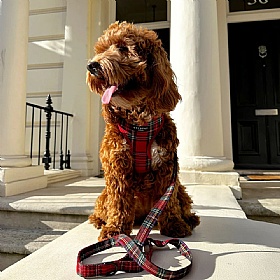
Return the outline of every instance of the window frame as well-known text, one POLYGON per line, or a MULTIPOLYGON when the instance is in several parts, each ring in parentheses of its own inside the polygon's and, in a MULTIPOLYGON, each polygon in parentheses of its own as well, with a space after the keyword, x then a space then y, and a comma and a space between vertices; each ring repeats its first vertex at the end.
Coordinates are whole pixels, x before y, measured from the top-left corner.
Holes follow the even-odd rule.
MULTIPOLYGON (((168 28, 170 29, 171 8, 171 0, 166 0, 167 4, 167 20, 165 21, 150 22, 144 23, 135 23, 136 26, 141 26, 150 29, 161 29, 168 28)), ((109 0, 109 19, 111 23, 112 23, 116 21, 116 1, 118 0, 109 0)))

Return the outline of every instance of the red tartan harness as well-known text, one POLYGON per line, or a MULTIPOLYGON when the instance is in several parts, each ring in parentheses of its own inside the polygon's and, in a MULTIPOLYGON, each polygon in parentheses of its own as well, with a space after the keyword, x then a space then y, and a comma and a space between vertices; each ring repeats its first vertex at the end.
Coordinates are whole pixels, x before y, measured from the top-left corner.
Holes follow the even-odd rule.
POLYGON ((169 239, 164 241, 158 240, 154 240, 148 237, 150 232, 164 209, 173 192, 176 180, 177 170, 177 157, 175 153, 174 158, 174 167, 171 184, 167 189, 165 193, 155 205, 146 218, 140 228, 138 233, 134 239, 124 234, 121 234, 97 243, 84 248, 78 253, 76 269, 77 274, 85 278, 92 278, 98 276, 108 276, 113 275, 119 271, 130 272, 138 272, 145 270, 150 273, 159 278, 166 279, 180 279, 188 274, 192 266, 192 253, 186 244, 182 241, 178 239, 169 239), (177 270, 168 270, 155 265, 151 260, 154 245, 158 247, 163 247, 168 244, 171 244, 177 248, 181 255, 189 260, 190 264, 177 270), (96 264, 85 264, 84 260, 97 253, 113 247, 114 246, 121 246, 126 250, 127 254, 121 259, 114 261, 96 264))
POLYGON ((146 123, 143 125, 135 125, 127 123, 123 119, 118 126, 119 130, 124 136, 126 140, 129 144, 134 161, 134 171, 138 173, 145 173, 150 171, 151 165, 151 146, 155 138, 158 134, 162 128, 164 123, 164 119, 163 114, 162 116, 153 118, 150 122, 146 123))

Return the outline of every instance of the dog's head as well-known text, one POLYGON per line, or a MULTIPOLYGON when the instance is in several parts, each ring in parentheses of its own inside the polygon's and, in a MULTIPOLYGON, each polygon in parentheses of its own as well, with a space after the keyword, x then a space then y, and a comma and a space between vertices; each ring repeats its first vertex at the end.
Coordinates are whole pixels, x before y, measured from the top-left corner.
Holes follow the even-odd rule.
POLYGON ((98 40, 95 46, 95 56, 89 62, 87 66, 87 82, 91 90, 99 94, 102 98, 103 107, 109 112, 128 112, 133 112, 134 116, 138 114, 154 116, 159 115, 164 112, 169 112, 173 110, 181 97, 178 92, 177 87, 174 81, 175 76, 171 68, 165 51, 160 40, 155 32, 124 22, 121 23, 117 22, 110 26, 98 40))

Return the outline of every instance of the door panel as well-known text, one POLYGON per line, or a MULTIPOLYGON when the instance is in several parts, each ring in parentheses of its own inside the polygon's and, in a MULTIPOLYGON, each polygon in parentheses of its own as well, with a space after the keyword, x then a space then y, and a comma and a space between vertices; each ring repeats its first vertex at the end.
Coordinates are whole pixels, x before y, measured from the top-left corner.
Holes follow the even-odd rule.
POLYGON ((268 138, 269 138, 271 153, 271 164, 279 164, 280 150, 280 122, 278 118, 279 117, 271 117, 273 118, 269 118, 268 123, 270 133, 269 134, 268 138))
POLYGON ((241 121, 239 122, 238 123, 238 140, 239 154, 244 156, 249 155, 259 156, 260 154, 260 143, 258 134, 259 130, 259 122, 255 121, 241 121))
POLYGON ((275 113, 277 108, 280 114, 280 94, 279 89, 280 78, 279 74, 280 56, 280 21, 265 21, 261 22, 253 22, 247 23, 229 24, 229 47, 230 69, 231 99, 232 125, 233 147, 234 162, 236 168, 280 168, 280 115, 264 115, 261 114, 267 110, 268 114, 275 113), (255 110, 266 109, 259 114, 255 110), (274 109, 274 111, 268 110, 267 109, 274 109))

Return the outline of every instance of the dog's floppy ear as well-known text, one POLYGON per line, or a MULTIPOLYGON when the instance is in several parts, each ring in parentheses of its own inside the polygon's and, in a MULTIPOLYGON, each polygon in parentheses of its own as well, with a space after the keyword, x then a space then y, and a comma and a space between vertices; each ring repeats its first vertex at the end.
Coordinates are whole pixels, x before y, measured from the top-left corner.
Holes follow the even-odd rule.
POLYGON ((155 47, 153 52, 151 52, 147 58, 147 64, 151 63, 149 67, 150 68, 151 86, 152 90, 151 97, 156 99, 156 103, 158 108, 164 111, 170 111, 174 110, 179 100, 181 100, 181 97, 178 91, 177 86, 175 82, 175 75, 171 68, 171 66, 166 53, 162 46, 155 47))

